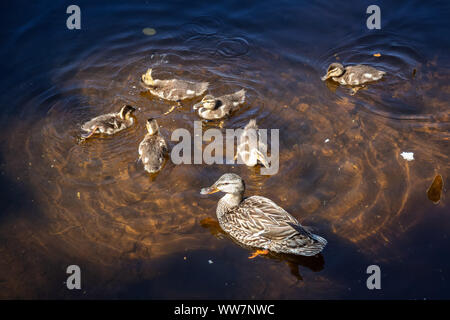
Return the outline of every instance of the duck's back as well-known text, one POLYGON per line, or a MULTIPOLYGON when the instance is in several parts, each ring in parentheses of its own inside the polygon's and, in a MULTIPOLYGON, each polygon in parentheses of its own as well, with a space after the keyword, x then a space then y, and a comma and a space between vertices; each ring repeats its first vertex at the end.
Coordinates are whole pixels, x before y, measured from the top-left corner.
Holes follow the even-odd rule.
POLYGON ((176 101, 191 98, 204 94, 208 87, 209 83, 205 82, 194 82, 175 79, 170 80, 155 80, 155 85, 149 88, 150 92, 155 95, 163 99, 172 101, 176 101))
POLYGON ((258 162, 254 149, 258 150, 259 148, 258 143, 262 143, 261 136, 255 119, 252 119, 245 127, 242 134, 239 138, 239 144, 237 147, 237 152, 241 160, 248 166, 255 166, 258 162))
POLYGON ((139 151, 140 159, 142 162, 146 171, 151 172, 155 172, 159 170, 161 166, 164 161, 165 155, 167 152, 167 146, 165 140, 159 134, 151 135, 148 134, 142 141, 139 146, 139 151))
MULTIPOLYGON (((121 119, 116 113, 108 113, 110 114, 105 114, 94 118, 87 122, 82 125, 81 129, 85 131, 89 131, 96 128, 102 133, 112 134, 126 128, 127 124, 125 120, 121 119)), ((132 123, 132 118, 130 118, 130 123, 132 123)))
POLYGON ((385 72, 376 69, 370 66, 362 65, 356 65, 354 66, 349 66, 345 68, 345 73, 341 77, 337 77, 333 78, 333 79, 341 84, 355 86, 364 84, 370 82, 376 81, 381 79, 385 73, 385 72))
POLYGON ((226 212, 220 212, 221 203, 218 204, 218 217, 221 227, 234 238, 243 244, 248 246, 264 248, 272 251, 277 252, 309 256, 315 255, 321 251, 327 243, 325 239, 311 233, 305 228, 291 215, 271 200, 267 198, 259 196, 254 196, 244 199, 239 206, 226 212))
POLYGON ((217 99, 220 99, 223 105, 227 107, 227 112, 230 113, 238 109, 240 105, 244 103, 245 101, 245 91, 246 90, 242 89, 238 91, 237 92, 220 97, 217 99))

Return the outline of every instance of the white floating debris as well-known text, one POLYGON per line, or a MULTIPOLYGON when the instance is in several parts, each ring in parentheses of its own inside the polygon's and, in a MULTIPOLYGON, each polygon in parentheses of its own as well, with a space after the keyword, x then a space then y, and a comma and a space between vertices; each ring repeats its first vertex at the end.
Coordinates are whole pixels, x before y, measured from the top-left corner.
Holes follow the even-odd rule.
POLYGON ((213 261, 212 260, 208 260, 209 265, 210 264, 213 264, 213 261))
POLYGON ((414 159, 414 153, 412 152, 403 152, 400 154, 405 160, 409 161, 413 161, 414 159))
POLYGON ((145 35, 152 36, 156 34, 156 30, 153 28, 144 28, 142 31, 145 35))
POLYGON ((327 138, 327 139, 324 140, 325 143, 327 143, 331 140, 327 138))

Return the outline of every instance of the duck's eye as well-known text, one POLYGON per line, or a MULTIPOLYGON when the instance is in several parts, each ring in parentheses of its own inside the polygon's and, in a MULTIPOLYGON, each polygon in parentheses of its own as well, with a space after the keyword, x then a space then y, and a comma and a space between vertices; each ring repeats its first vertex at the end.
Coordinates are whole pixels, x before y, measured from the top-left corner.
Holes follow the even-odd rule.
POLYGON ((217 100, 215 103, 214 109, 215 108, 216 109, 220 107, 221 105, 222 107, 222 101, 221 100, 217 100))

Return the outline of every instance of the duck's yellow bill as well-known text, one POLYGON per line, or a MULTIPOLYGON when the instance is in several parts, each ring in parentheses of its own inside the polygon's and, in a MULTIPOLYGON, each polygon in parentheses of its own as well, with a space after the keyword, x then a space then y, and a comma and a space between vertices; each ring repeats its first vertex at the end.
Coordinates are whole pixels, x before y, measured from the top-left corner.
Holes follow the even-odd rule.
POLYGON ((215 193, 221 191, 215 187, 208 187, 206 188, 202 188, 200 192, 200 194, 204 194, 203 195, 215 193))

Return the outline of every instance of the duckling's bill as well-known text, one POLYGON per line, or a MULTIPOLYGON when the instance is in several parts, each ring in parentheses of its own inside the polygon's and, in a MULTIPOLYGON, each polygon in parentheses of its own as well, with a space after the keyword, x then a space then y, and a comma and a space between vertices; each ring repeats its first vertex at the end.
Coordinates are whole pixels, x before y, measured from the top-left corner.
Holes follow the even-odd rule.
POLYGON ((332 70, 331 70, 326 73, 327 74, 322 77, 321 78, 322 81, 325 81, 332 76, 331 75, 332 70))

